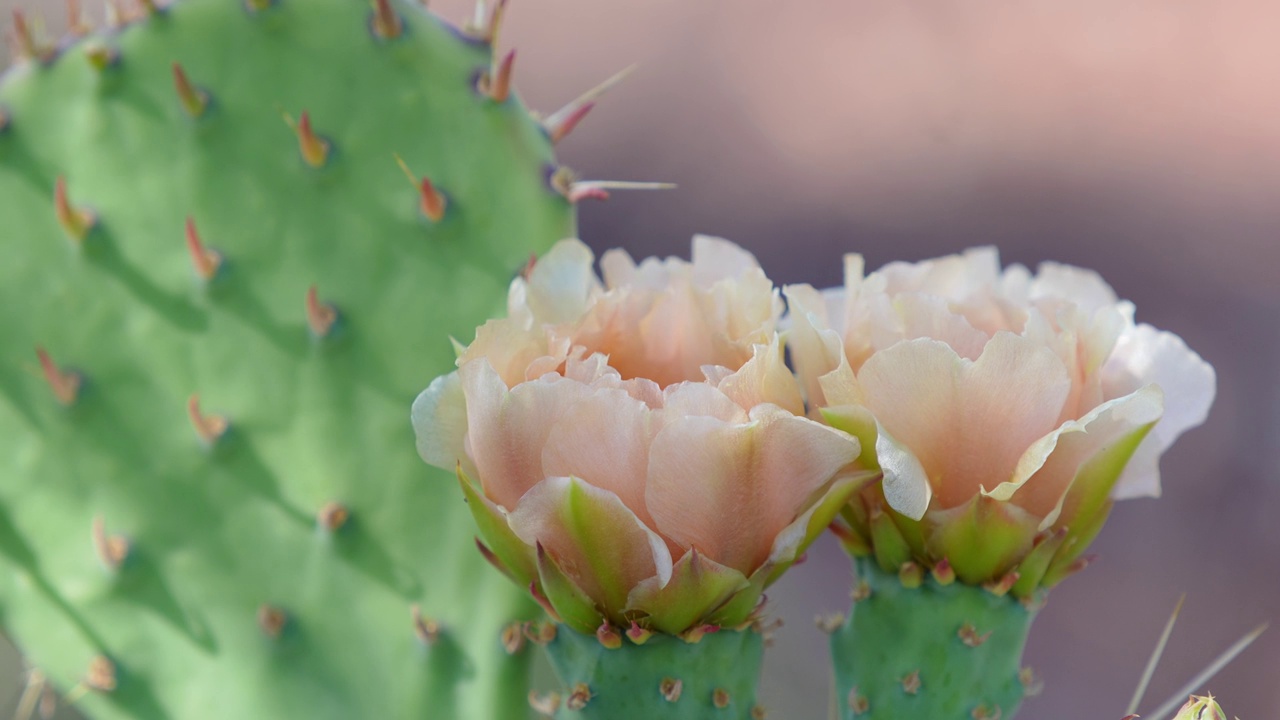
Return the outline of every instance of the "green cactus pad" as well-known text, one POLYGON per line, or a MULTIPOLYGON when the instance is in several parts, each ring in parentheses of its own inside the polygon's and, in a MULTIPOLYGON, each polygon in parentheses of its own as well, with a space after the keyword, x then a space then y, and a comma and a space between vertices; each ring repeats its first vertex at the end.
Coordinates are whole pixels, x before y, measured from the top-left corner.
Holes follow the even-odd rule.
POLYGON ((897 575, 883 572, 872 557, 855 559, 858 587, 846 622, 832 634, 831 645, 841 717, 863 720, 900 720, 904 718, 928 718, 932 720, 1012 719, 1032 679, 1019 666, 1034 611, 1010 596, 999 597, 986 590, 956 582, 945 586, 928 577, 918 588, 905 588, 897 575))
POLYGON ((527 653, 510 658, 499 641, 501 626, 537 612, 522 592, 482 561, 474 546, 472 521, 451 474, 426 468, 415 453, 408 408, 421 387, 453 366, 448 336, 466 337, 500 306, 510 279, 533 253, 574 232, 572 206, 546 182, 554 157, 548 136, 513 95, 501 103, 475 90, 492 50, 411 4, 397 5, 404 32, 390 40, 371 34, 371 4, 362 0, 280 0, 256 12, 240 0, 185 0, 122 28, 70 45, 48 62, 17 65, 0 80, 0 105, 10 121, 0 136, 0 591, 0 619, 31 661, 65 692, 90 679, 80 706, 97 718, 512 718, 526 714, 527 653), (76 209, 92 212, 97 222, 80 242, 69 237, 54 207, 59 178, 76 209), (330 150, 322 168, 305 163, 286 113, 299 123, 304 112, 330 150), (183 233, 187 218, 223 261, 210 281, 197 274, 183 233), (71 368, 84 376, 73 403, 63 407, 40 372, 38 345, 59 365, 64 395, 71 368), (439 222, 423 217, 419 191, 396 164, 396 155, 443 194, 447 205, 439 222), (208 102, 195 118, 175 89, 174 62, 208 102), (224 415, 231 429, 211 443, 197 436, 187 408, 194 394, 210 439, 224 415), (309 324, 306 298, 313 285, 318 299, 309 324), (99 69, 102 47, 118 57, 99 69))
POLYGON ((654 634, 641 646, 624 639, 620 647, 608 649, 595 637, 560 626, 555 638, 545 647, 561 684, 559 709, 554 716, 562 720, 701 720, 712 717, 727 720, 749 720, 764 716, 756 703, 756 691, 763 654, 764 637, 755 629, 709 633, 693 644, 672 635, 654 634))

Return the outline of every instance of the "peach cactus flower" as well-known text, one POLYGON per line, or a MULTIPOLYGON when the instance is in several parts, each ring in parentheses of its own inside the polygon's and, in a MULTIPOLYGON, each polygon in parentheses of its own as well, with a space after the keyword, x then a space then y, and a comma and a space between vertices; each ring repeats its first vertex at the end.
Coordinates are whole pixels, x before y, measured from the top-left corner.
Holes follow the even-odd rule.
POLYGON ((634 261, 614 250, 602 257, 603 283, 594 275, 592 252, 577 240, 562 241, 511 286, 507 316, 479 327, 473 344, 460 351, 457 371, 434 381, 416 400, 412 414, 421 457, 440 468, 457 469, 491 560, 536 596, 552 614, 585 633, 605 623, 676 634, 709 625, 739 625, 751 617, 763 590, 828 524, 872 473, 848 470, 860 451, 857 439, 805 417, 800 385, 785 363, 776 325, 783 308, 777 292, 751 255, 724 240, 700 237, 694 239, 692 264, 678 259, 634 261))
POLYGON ((1204 421, 1216 390, 1214 370, 1174 335, 1133 321, 1134 306, 1121 300, 1095 272, 1053 263, 1042 264, 1035 275, 1017 264, 1002 271, 994 248, 982 248, 915 264, 893 263, 865 277, 861 256, 847 255, 845 287, 821 292, 803 284, 785 289, 791 307, 789 345, 812 410, 861 438, 864 466, 883 469, 882 495, 855 504, 848 517, 867 544, 872 541, 866 515, 886 503, 914 560, 932 563, 946 558, 963 580, 980 583, 1021 570, 1023 592, 1063 577, 1100 527, 1114 499, 1159 495, 1158 458, 1182 432, 1204 421), (1031 566, 1021 566, 1037 547, 1031 566))

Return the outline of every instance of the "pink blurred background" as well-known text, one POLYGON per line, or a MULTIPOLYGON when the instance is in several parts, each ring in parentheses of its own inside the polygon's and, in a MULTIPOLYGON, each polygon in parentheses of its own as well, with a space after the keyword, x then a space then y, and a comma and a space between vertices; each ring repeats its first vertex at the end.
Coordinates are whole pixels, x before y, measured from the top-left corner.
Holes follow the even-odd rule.
MULTIPOLYGON (((686 254, 694 232, 727 236, 754 251, 774 281, 838 285, 842 252, 861 251, 873 267, 894 259, 916 260, 986 243, 999 246, 1007 262, 1062 261, 1097 269, 1138 308, 1138 319, 1178 333, 1218 369, 1219 398, 1206 426, 1191 432, 1163 459, 1165 498, 1122 503, 1094 547, 1100 561, 1056 590, 1035 626, 1027 660, 1046 681, 1044 692, 1025 705, 1021 718, 1120 718, 1156 638, 1180 593, 1188 592, 1186 608, 1142 709, 1150 710, 1235 639, 1263 620, 1280 618, 1280 321, 1280 5, 1249 0, 1093 0, 983 4, 945 0, 798 0, 786 3, 757 0, 513 0, 502 45, 519 47, 517 82, 527 103, 548 111, 633 61, 641 67, 562 145, 561 158, 590 178, 676 181, 678 191, 618 194, 606 204, 582 206, 581 234, 596 249, 622 245, 634 254, 686 254)), ((813 624, 815 614, 844 610, 850 586, 845 558, 825 541, 773 593, 775 611, 787 621, 767 661, 764 700, 774 718, 824 718, 829 691, 824 637, 813 624)), ((1275 628, 1209 685, 1229 714, 1252 720, 1280 717, 1280 628, 1275 628)), ((433 0, 432 8, 455 21, 470 15, 469 0, 433 0)), ((0 712, 14 703, 0 686, 0 712)))

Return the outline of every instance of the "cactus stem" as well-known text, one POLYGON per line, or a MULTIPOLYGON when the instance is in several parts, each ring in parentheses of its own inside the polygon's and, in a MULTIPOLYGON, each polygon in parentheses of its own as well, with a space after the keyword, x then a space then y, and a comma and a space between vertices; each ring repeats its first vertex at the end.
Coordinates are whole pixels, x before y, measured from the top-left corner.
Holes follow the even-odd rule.
POLYGON ((391 6, 390 0, 373 0, 374 9, 371 24, 372 30, 377 37, 383 40, 390 40, 400 37, 403 32, 403 21, 391 6))
POLYGON ((325 338, 330 332, 338 317, 337 310, 331 305, 319 300, 316 286, 312 284, 306 293, 305 306, 308 325, 313 335, 318 338, 325 338))
POLYGON ((139 5, 141 6, 146 16, 150 16, 156 14, 159 10, 155 0, 138 0, 139 5))
POLYGON ((540 714, 546 716, 553 716, 559 708, 561 703, 561 696, 558 692, 552 691, 541 693, 535 690, 530 690, 528 697, 528 702, 531 709, 540 714))
POLYGON ((3 108, 0 108, 0 134, 7 130, 11 121, 11 117, 8 111, 3 108))
POLYGON ((197 274, 203 280, 208 281, 213 279, 221 267, 222 259, 220 253, 208 247, 202 242, 193 219, 189 216, 186 221, 185 230, 186 245, 197 274))
POLYGON ((584 709, 593 696, 589 686, 585 683, 579 682, 574 685, 565 705, 570 710, 576 711, 584 709))
POLYGON ((118 571, 128 556, 130 549, 130 542, 126 537, 119 535, 112 535, 107 533, 104 519, 100 514, 93 518, 92 529, 92 538, 94 547, 100 560, 107 569, 113 572, 118 571))
POLYGON ((199 408, 199 394, 192 394, 188 401, 188 414, 192 425, 199 439, 207 446, 212 446, 228 431, 229 424, 226 418, 218 415, 204 415, 199 408))
POLYGON ((869 702, 867 698, 859 692, 858 688, 855 685, 850 691, 847 698, 847 703, 849 708, 854 716, 862 715, 868 712, 870 708, 869 702))
POLYGON ((974 625, 969 622, 965 622, 958 631, 957 635, 965 645, 971 648, 976 648, 982 645, 991 637, 992 630, 984 634, 980 634, 974 625))
POLYGON ((294 131, 298 139, 300 153, 303 159, 310 167, 318 169, 326 164, 330 154, 331 147, 329 142, 315 133, 312 127, 309 112, 304 110, 296 124, 291 116, 285 113, 284 120, 294 131))
POLYGON ((58 367, 49 354, 42 346, 36 346, 36 352, 44 378, 50 387, 57 401, 64 406, 70 406, 76 402, 82 383, 82 378, 79 373, 62 369, 58 367))
POLYGON ((906 694, 915 695, 920 691, 921 687, 920 670, 913 670, 901 680, 902 689, 906 694))
POLYGON ((515 655, 523 649, 525 644, 525 640, 521 622, 513 622, 504 626, 501 632, 500 638, 502 646, 508 655, 515 655))
POLYGON ((67 235, 78 243, 83 241, 96 224, 97 220, 95 214, 91 211, 73 206, 69 199, 67 191, 65 177, 59 176, 56 181, 54 194, 55 214, 59 224, 67 235))
POLYGON ((844 624, 846 618, 843 613, 832 613, 825 615, 819 615, 815 617, 815 623, 819 630, 824 633, 829 635, 835 632, 844 624))
POLYGON ((206 110, 209 102, 209 97, 206 92, 193 86, 180 63, 174 62, 172 66, 172 71, 175 88, 183 108, 191 118, 200 118, 206 110))
POLYGON ((510 94, 516 51, 512 48, 494 67, 480 75, 478 87, 481 93, 490 97, 494 102, 499 103, 505 102, 510 94))
POLYGON ((250 12, 255 13, 264 11, 270 8, 274 4, 274 0, 245 0, 245 6, 250 12))
POLYGON ((443 629, 438 621, 424 617, 420 606, 416 604, 411 607, 411 616, 415 633, 420 642, 428 646, 434 645, 440 639, 443 629))
POLYGON ((715 688, 712 694, 713 705, 718 709, 723 709, 727 708, 730 702, 730 694, 724 688, 715 688))
POLYGON ((572 112, 562 117, 556 125, 549 122, 544 123, 544 127, 552 143, 556 145, 570 134, 595 106, 595 102, 588 102, 578 107, 572 112))
POLYGON ((120 56, 119 51, 103 42, 93 42, 85 46, 84 55, 86 59, 95 70, 102 71, 117 64, 120 56))
POLYGON ((262 604, 258 609, 256 617, 259 628, 266 637, 274 640, 280 637, 288 621, 288 615, 281 609, 269 604, 262 604))
POLYGON ((606 620, 596 629, 596 637, 600 644, 607 649, 614 650, 622 646, 622 634, 606 620))
POLYGON ((666 677, 661 680, 659 688, 660 693, 667 702, 674 703, 679 700, 683 689, 683 684, 682 680, 676 678, 666 677))
POLYGON ((438 222, 443 218, 447 205, 447 198, 434 185, 428 177, 417 178, 405 162, 397 153, 394 157, 402 171, 419 192, 419 209, 423 216, 433 222, 438 222))
POLYGON ((326 531, 330 532, 334 532, 342 528, 349 519, 350 515, 348 508, 337 502, 331 501, 324 504, 317 513, 317 524, 326 531))

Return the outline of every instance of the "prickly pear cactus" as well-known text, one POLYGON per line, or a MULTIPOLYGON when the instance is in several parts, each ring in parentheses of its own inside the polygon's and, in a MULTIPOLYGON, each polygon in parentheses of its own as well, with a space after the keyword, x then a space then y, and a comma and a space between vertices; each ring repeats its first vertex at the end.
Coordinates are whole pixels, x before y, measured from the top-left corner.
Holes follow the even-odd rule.
POLYGON ((564 692, 530 696, 532 706, 563 720, 584 719, 617 720, 699 720, 712 717, 728 720, 750 720, 765 716, 762 707, 756 704, 756 687, 765 643, 758 629, 727 630, 701 635, 694 643, 672 635, 652 634, 639 643, 617 637, 617 642, 603 642, 595 635, 586 635, 563 625, 545 646, 557 675, 565 682, 564 692))
POLYGON ((1035 679, 1019 664, 1035 610, 1011 596, 955 582, 953 577, 887 573, 869 556, 855 559, 858 579, 849 616, 832 634, 831 643, 842 717, 867 719, 926 718, 933 720, 994 720, 1012 717, 1035 679))
POLYGON ((98 718, 511 718, 526 714, 526 657, 509 657, 499 640, 502 624, 533 615, 523 593, 482 562, 472 543, 471 520, 451 479, 416 458, 407 409, 420 388, 453 365, 445 336, 464 337, 499 306, 509 280, 531 254, 574 232, 570 202, 549 183, 552 140, 508 89, 510 62, 496 64, 484 31, 470 38, 415 6, 338 0, 184 0, 145 11, 123 26, 50 52, 19 30, 19 47, 31 54, 0 81, 0 388, 0 617, 35 666, 98 718))

